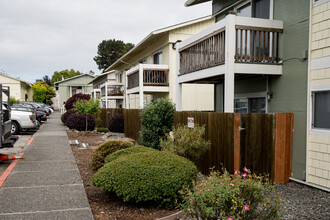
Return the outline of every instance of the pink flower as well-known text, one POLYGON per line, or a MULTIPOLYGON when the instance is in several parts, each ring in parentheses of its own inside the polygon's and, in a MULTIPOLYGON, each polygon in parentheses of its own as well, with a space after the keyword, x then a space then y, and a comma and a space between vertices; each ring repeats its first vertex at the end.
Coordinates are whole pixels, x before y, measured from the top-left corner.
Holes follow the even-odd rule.
POLYGON ((242 169, 246 172, 249 172, 250 170, 245 167, 242 169))
POLYGON ((190 203, 193 204, 194 201, 192 199, 190 203))
POLYGON ((234 218, 230 216, 230 217, 227 218, 227 220, 234 220, 234 218))
POLYGON ((189 198, 190 202, 192 199, 193 198, 189 198))
POLYGON ((246 177, 247 175, 245 172, 242 176, 242 177, 246 177))
POLYGON ((210 189, 207 189, 207 191, 210 191, 210 189))
POLYGON ((244 205, 243 208, 246 212, 247 211, 249 210, 249 206, 248 205, 244 205))
POLYGON ((190 208, 188 206, 187 210, 190 211, 190 208))
POLYGON ((233 174, 237 175, 238 174, 238 170, 235 170, 235 173, 233 174))
POLYGON ((228 184, 231 186, 236 186, 232 183, 228 184))
POLYGON ((198 186, 201 187, 204 185, 204 184, 203 183, 198 186))

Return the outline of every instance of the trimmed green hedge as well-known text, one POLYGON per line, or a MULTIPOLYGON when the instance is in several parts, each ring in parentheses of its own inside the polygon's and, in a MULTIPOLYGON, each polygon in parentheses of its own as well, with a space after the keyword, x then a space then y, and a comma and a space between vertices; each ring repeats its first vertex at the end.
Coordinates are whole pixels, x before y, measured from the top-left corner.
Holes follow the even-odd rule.
POLYGON ((93 153, 91 159, 91 165, 93 170, 97 170, 104 165, 104 161, 105 157, 112 153, 116 152, 115 151, 127 148, 134 146, 135 145, 131 142, 118 139, 116 140, 110 140, 102 144, 93 150, 93 153))
POLYGON ((169 152, 156 151, 137 153, 133 153, 121 156, 111 162, 105 164, 102 168, 97 171, 92 180, 93 185, 99 187, 108 192, 112 192, 114 193, 125 202, 144 203, 150 203, 155 204, 161 207, 172 208, 176 206, 176 201, 181 200, 181 196, 178 192, 184 185, 189 186, 197 176, 197 168, 192 162, 185 158, 169 152))
POLYGON ((119 157, 127 155, 134 153, 150 152, 157 151, 157 150, 148 147, 140 146, 135 146, 120 150, 119 150, 107 156, 104 161, 106 162, 104 163, 108 163, 118 158, 119 157))

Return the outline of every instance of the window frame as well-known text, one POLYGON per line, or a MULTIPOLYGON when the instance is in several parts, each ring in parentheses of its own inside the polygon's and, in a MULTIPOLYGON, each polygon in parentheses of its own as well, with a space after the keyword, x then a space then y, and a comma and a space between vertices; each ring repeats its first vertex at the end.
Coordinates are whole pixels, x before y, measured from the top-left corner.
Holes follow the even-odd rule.
MULTIPOLYGON (((247 107, 249 111, 249 99, 256 98, 264 98, 265 100, 265 113, 268 113, 268 105, 267 92, 257 92, 253 93, 243 93, 235 94, 234 99, 234 103, 236 99, 244 99, 244 98, 248 99, 248 105, 247 107)), ((235 112, 235 107, 234 110, 235 112)))
POLYGON ((159 54, 161 54, 161 57, 163 55, 162 50, 158 50, 157 52, 153 53, 152 58, 153 56, 153 64, 160 64, 158 65, 163 64, 163 59, 162 57, 161 62, 157 63, 155 63, 155 56, 158 55, 158 60, 159 58, 159 54))
POLYGON ((315 92, 326 92, 326 91, 330 92, 330 84, 326 84, 328 85, 323 85, 311 86, 310 92, 309 95, 310 96, 309 100, 310 104, 309 109, 309 126, 310 134, 313 135, 317 135, 330 136, 330 128, 322 128, 314 127, 314 121, 315 103, 314 99, 315 97, 315 92))

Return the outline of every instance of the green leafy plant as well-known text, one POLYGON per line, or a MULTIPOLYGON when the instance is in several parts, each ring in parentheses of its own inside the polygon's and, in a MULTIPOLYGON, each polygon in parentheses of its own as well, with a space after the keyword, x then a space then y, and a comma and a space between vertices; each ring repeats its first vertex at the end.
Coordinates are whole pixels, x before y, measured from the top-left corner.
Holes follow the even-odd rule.
POLYGON ((87 132, 88 123, 87 114, 94 115, 94 116, 98 114, 100 111, 100 101, 97 99, 88 99, 90 100, 82 99, 78 99, 73 105, 75 110, 76 110, 79 115, 86 114, 86 130, 87 132))
POLYGON ((120 157, 121 156, 127 155, 135 153, 148 152, 156 151, 157 150, 148 147, 140 146, 135 146, 120 150, 119 150, 107 156, 104 161, 106 162, 104 163, 108 163, 120 157))
POLYGON ((141 118, 141 122, 140 141, 139 141, 142 145, 156 149, 160 149, 159 143, 159 138, 164 138, 166 134, 172 129, 174 117, 175 105, 168 99, 161 98, 156 100, 155 102, 149 104, 145 109, 140 111, 141 118))
POLYGON ((92 180, 93 185, 99 187, 108 192, 114 193, 125 202, 142 203, 151 203, 158 206, 172 209, 181 198, 181 197, 178 191, 184 184, 191 184, 192 180, 195 180, 197 176, 197 168, 192 162, 187 159, 172 153, 154 150, 149 152, 133 153, 121 156, 114 160, 105 164, 102 168, 97 171, 92 180))
POLYGON ((198 162, 197 161, 200 155, 209 149, 211 145, 210 141, 205 140, 204 135, 205 137, 205 126, 202 126, 195 124, 194 128, 190 128, 186 125, 181 125, 173 129, 173 137, 169 134, 166 135, 166 139, 160 141, 160 146, 162 150, 172 152, 189 159, 194 162, 198 162))
POLYGON ((244 168, 244 174, 237 171, 231 176, 226 170, 222 175, 218 172, 212 171, 210 175, 204 180, 198 183, 194 183, 192 188, 185 187, 180 192, 184 197, 182 207, 185 213, 193 218, 202 219, 280 219, 280 200, 275 190, 275 186, 270 183, 266 177, 261 177, 251 173, 247 168, 244 168))
POLYGON ((50 86, 44 81, 39 81, 32 85, 33 95, 33 100, 37 102, 43 102, 49 100, 54 97, 56 96, 56 94, 55 89, 50 86))
POLYGON ((110 140, 102 144, 93 150, 92 156, 91 159, 91 165, 93 170, 97 170, 104 165, 104 161, 105 157, 112 153, 116 152, 116 151, 134 146, 135 145, 131 142, 118 139, 119 140, 110 140))
POLYGON ((98 128, 103 128, 103 121, 101 119, 97 118, 95 120, 95 127, 98 128))
POLYGON ((10 100, 8 101, 11 103, 9 103, 11 107, 13 104, 20 104, 20 100, 17 99, 13 97, 10 97, 10 100))
POLYGON ((97 130, 97 132, 105 132, 103 133, 109 132, 109 129, 108 128, 98 127, 97 130))

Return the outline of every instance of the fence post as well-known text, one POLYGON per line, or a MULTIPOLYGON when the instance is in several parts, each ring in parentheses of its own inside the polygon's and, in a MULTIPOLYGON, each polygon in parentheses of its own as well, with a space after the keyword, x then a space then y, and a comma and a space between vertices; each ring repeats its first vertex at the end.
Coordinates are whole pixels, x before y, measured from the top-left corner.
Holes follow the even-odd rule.
POLYGON ((240 113, 235 113, 234 116, 234 170, 239 170, 240 168, 240 127, 241 117, 240 113))
POLYGON ((274 180, 276 184, 284 183, 288 183, 291 175, 292 165, 292 153, 293 131, 293 113, 276 113, 276 117, 275 140, 275 158, 274 180))

